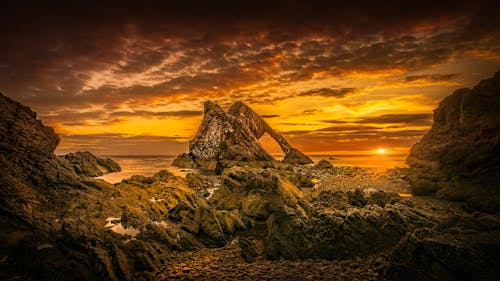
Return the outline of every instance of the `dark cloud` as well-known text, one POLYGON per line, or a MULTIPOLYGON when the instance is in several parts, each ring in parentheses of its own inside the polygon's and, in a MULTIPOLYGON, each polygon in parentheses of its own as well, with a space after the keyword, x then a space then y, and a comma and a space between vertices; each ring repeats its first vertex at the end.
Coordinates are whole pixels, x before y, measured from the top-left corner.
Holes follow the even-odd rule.
POLYGON ((317 132, 344 132, 357 131, 361 130, 366 131, 377 129, 377 127, 371 126, 329 126, 331 127, 327 127, 315 130, 317 132))
POLYGON ((307 130, 290 130, 292 131, 287 131, 281 133, 284 135, 305 135, 310 133, 313 131, 307 130))
POLYGON ((276 118, 282 116, 280 115, 271 114, 269 115, 264 114, 262 115, 261 116, 261 117, 266 118, 276 118))
POLYGON ((311 123, 299 123, 285 122, 281 122, 283 123, 278 123, 279 125, 294 126, 314 126, 319 124, 311 123))
POLYGON ((62 125, 69 126, 93 126, 93 124, 88 123, 90 122, 82 121, 72 121, 68 122, 65 122, 61 123, 62 125))
POLYGON ((103 134, 80 134, 74 135, 60 134, 61 138, 61 142, 57 148, 56 153, 61 154, 77 151, 90 151, 96 154, 128 155, 132 154, 141 155, 147 155, 151 154, 160 155, 174 155, 184 151, 187 148, 186 139, 179 137, 158 136, 148 135, 131 135, 115 133, 105 133, 103 134))
POLYGON ((381 125, 392 124, 410 125, 423 126, 429 126, 432 122, 432 114, 424 113, 420 114, 386 114, 377 116, 360 118, 351 120, 320 120, 324 123, 341 124, 345 124, 349 123, 354 124, 377 124, 381 125))
MULTIPOLYGON (((151 104, 185 102, 200 103, 209 97, 225 105, 239 99, 250 104, 277 104, 283 100, 299 96, 309 96, 343 98, 356 91, 351 85, 303 91, 276 93, 276 89, 301 81, 317 79, 316 74, 340 78, 349 73, 399 71, 396 82, 445 81, 462 79, 462 73, 410 75, 423 68, 434 67, 468 54, 474 54, 482 58, 497 57, 500 52, 500 20, 496 1, 414 1, 401 5, 397 2, 357 1, 353 2, 323 1, 242 1, 150 1, 146 3, 120 1, 10 1, 2 5, 3 14, 0 18, 0 91, 38 111, 41 118, 51 124, 71 126, 99 126, 123 121, 126 117, 161 118, 198 116, 202 112, 189 110, 158 112, 142 109, 151 104)), ((295 131, 286 133, 301 143, 310 143, 299 137, 300 132, 314 137, 310 141, 334 142, 347 140, 350 133, 354 139, 380 137, 410 143, 420 132, 411 132, 385 135, 377 129, 351 131, 341 140, 339 135, 342 131, 334 126, 319 132, 295 131)), ((322 120, 323 123, 340 124, 389 124, 430 125, 430 114, 392 114, 352 120, 322 120)), ((130 142, 124 142, 122 147, 132 144, 130 136, 113 135, 100 137, 101 143, 94 143, 91 137, 68 136, 68 140, 84 147, 87 140, 94 150, 101 144, 108 147, 123 136, 130 142)), ((303 115, 319 113, 319 109, 301 109, 303 115)), ((148 144, 155 141, 142 136, 138 143, 148 144)), ((178 148, 178 140, 163 140, 178 148)), ((281 123, 283 125, 312 125, 297 123, 281 123)))
POLYGON ((293 145, 301 147, 313 148, 315 149, 310 151, 353 151, 372 150, 380 146, 396 148, 405 148, 409 147, 422 137, 427 130, 409 130, 387 131, 376 129, 362 130, 354 131, 333 131, 329 132, 323 131, 294 131, 284 133, 293 145))
POLYGON ((411 82, 423 80, 436 81, 436 82, 445 81, 449 81, 457 77, 457 74, 427 74, 425 75, 414 75, 405 77, 405 81, 407 82, 411 82))
POLYGON ((319 89, 314 89, 302 92, 297 95, 300 96, 315 96, 330 97, 341 98, 353 93, 354 93, 358 90, 355 88, 317 88, 319 89))
POLYGON ((54 111, 47 114, 40 114, 39 117, 47 123, 56 124, 60 123, 66 126, 96 126, 109 125, 121 122, 127 117, 154 118, 158 119, 169 118, 179 118, 199 116, 202 116, 202 111, 189 110, 169 111, 150 111, 146 110, 124 111, 115 110, 113 111, 101 110, 87 111, 81 112, 73 110, 60 110, 58 111, 54 111))
POLYGON ((143 110, 138 110, 134 111, 116 111, 109 114, 110 116, 119 117, 136 117, 155 118, 159 118, 180 117, 186 117, 201 116, 203 112, 201 111, 188 110, 172 111, 162 111, 158 112, 143 110))
POLYGON ((364 123, 385 124, 393 124, 402 123, 410 125, 430 125, 432 121, 432 114, 387 114, 374 117, 369 117, 363 118, 357 121, 357 123, 364 123))
POLYGON ((300 115, 308 115, 320 112, 322 112, 322 110, 318 109, 309 109, 302 111, 300 115))
POLYGON ((340 120, 321 120, 321 122, 326 123, 338 124, 342 124, 349 123, 348 121, 340 120))
MULTIPOLYGON (((96 104, 105 105, 163 97, 173 97, 189 93, 193 96, 219 95, 224 91, 267 80, 272 73, 280 84, 295 80, 310 79, 317 70, 332 74, 355 70, 375 70, 393 68, 417 68, 447 60, 454 54, 468 50, 499 51, 498 36, 499 28, 494 1, 428 1, 409 2, 410 8, 388 3, 331 3, 327 1, 246 1, 213 3, 193 1, 171 3, 155 1, 144 4, 117 1, 93 2, 70 1, 64 2, 12 1, 2 7, 6 12, 0 19, 0 90, 32 106, 43 109, 60 106, 89 107, 96 104), (94 89, 89 89, 88 81, 93 72, 110 69, 111 73, 101 75, 130 75, 150 71, 149 75, 155 82, 141 85, 103 84, 94 89), (423 37, 412 36, 412 32, 421 28, 436 30, 423 37)), ((343 91, 321 89, 315 93, 324 96, 342 96, 343 91)))

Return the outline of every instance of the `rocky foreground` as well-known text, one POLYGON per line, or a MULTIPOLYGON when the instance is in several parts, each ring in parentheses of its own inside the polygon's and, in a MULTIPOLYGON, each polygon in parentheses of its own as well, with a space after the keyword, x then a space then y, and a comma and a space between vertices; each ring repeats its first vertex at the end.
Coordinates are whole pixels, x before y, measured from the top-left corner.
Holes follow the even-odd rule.
POLYGON ((359 258, 331 261, 321 259, 289 260, 284 259, 272 261, 266 259, 262 252, 262 245, 256 242, 258 255, 253 262, 249 263, 242 257, 238 239, 234 239, 223 247, 202 249, 197 251, 177 252, 167 261, 163 270, 158 273, 158 280, 321 280, 378 280, 380 273, 385 268, 386 257, 382 255, 365 258, 359 258))
MULTIPOLYGON (((325 160, 312 165, 309 158, 291 146, 244 103, 236 103, 226 112, 211 102, 205 103, 205 115, 197 135, 190 143, 190 151, 176 158, 177 165, 215 170, 212 174, 192 173, 183 178, 161 170, 151 177, 137 175, 116 184, 94 179, 97 174, 120 169, 112 160, 99 158, 89 153, 80 153, 57 157, 53 152, 59 140, 53 129, 45 126, 30 109, 0 94, 0 280, 11 280, 284 280, 497 280, 500 270, 500 218, 497 185, 500 180, 492 167, 498 167, 498 113, 488 111, 485 118, 479 107, 467 107, 460 102, 460 114, 450 114, 457 109, 453 98, 444 100, 436 114, 433 129, 412 150, 409 169, 395 169, 383 174, 355 167, 337 167, 325 160), (265 132, 273 136, 287 154, 285 161, 276 161, 257 142, 265 132), (479 153, 474 154, 474 166, 460 167, 460 161, 448 161, 450 155, 456 155, 462 145, 479 153), (468 121, 459 129, 441 124, 455 124, 457 116, 462 120, 483 120, 481 134, 469 129, 468 121), (440 190, 448 190, 459 185, 463 198, 448 198, 441 195, 440 190), (467 178, 453 176, 452 171, 467 171, 467 178), (465 141, 456 143, 457 129, 465 141), (471 203, 482 199, 488 202, 487 206, 471 203), (427 196, 421 196, 421 190, 430 190, 427 196), (474 178, 476 185, 466 185, 474 178)), ((467 93, 467 100, 486 91, 485 97, 493 104, 500 96, 500 73, 467 93)))

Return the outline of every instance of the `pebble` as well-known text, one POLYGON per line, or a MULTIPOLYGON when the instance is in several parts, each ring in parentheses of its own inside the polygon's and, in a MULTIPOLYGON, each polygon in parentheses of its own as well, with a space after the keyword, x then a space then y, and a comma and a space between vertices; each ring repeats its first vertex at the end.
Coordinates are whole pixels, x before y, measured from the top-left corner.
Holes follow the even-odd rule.
POLYGON ((317 259, 299 260, 268 260, 264 258, 262 242, 258 242, 259 254, 253 264, 246 263, 242 257, 237 243, 229 243, 221 248, 212 248, 189 252, 174 252, 172 257, 157 274, 157 280, 275 280, 378 280, 377 266, 384 266, 386 257, 378 256, 365 258, 359 257, 349 260, 330 261, 317 259))

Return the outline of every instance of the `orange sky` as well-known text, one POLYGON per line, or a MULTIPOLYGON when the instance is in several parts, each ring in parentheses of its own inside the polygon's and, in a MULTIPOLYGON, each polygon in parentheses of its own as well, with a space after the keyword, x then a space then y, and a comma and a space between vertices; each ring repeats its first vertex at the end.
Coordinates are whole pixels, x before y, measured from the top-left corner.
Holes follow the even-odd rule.
MULTIPOLYGON (((53 126, 62 138, 56 153, 65 153, 78 150, 89 150, 97 154, 175 154, 187 150, 187 142, 195 133, 202 117, 202 104, 208 98, 226 108, 234 101, 241 100, 248 104, 296 147, 310 154, 339 154, 374 153, 380 148, 385 148, 387 153, 407 153, 410 146, 424 134, 431 124, 432 111, 441 99, 459 88, 472 86, 500 69, 499 22, 491 7, 495 1, 425 3, 406 10, 391 6, 359 8, 347 5, 338 6, 312 1, 308 4, 293 0, 284 8, 279 0, 270 4, 248 4, 247 8, 227 7, 201 7, 194 9, 185 6, 167 7, 103 7, 97 10, 86 7, 34 7, 30 9, 14 7, 10 10, 11 18, 3 19, 0 49, 0 91, 34 109, 45 124, 53 126)), ((269 140, 263 139, 263 143, 274 152, 269 140)))

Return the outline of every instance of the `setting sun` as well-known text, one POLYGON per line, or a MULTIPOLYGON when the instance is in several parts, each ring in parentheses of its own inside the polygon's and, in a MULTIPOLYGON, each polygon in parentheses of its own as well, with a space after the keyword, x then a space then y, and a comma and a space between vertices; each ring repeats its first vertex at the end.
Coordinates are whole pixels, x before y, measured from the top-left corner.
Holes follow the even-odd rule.
POLYGON ((378 148, 376 151, 377 154, 382 155, 387 153, 387 149, 383 148, 378 148))

